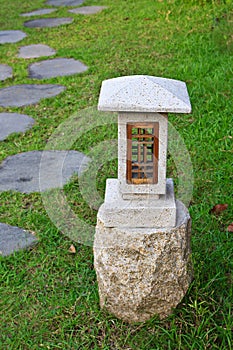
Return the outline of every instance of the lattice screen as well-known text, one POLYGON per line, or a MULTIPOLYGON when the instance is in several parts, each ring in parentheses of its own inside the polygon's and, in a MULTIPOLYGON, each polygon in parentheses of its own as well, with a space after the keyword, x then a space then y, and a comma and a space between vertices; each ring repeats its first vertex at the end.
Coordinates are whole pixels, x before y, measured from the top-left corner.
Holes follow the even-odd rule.
POLYGON ((158 172, 159 138, 159 125, 158 121, 153 123, 128 123, 127 126, 127 183, 134 184, 156 184, 158 181, 158 172))

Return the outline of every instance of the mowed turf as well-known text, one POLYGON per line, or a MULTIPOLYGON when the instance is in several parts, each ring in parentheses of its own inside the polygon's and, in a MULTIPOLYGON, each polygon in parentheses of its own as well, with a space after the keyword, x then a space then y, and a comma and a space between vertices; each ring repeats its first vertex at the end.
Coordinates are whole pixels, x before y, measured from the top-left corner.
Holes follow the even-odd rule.
MULTIPOLYGON (((233 233, 228 231, 228 227, 233 221, 233 185, 232 78, 233 56, 232 1, 205 1, 157 0, 139 1, 87 0, 84 5, 97 5, 108 6, 105 10, 95 15, 86 16, 69 13, 67 8, 61 6, 54 12, 43 17, 71 17, 75 19, 71 24, 52 28, 27 28, 22 25, 27 19, 19 14, 46 7, 43 0, 0 0, 0 30, 22 30, 28 35, 22 42, 0 45, 0 63, 11 65, 14 77, 1 82, 1 87, 32 83, 27 71, 28 65, 44 59, 23 59, 17 57, 19 49, 22 45, 45 44, 58 51, 54 57, 73 58, 82 62, 90 68, 80 75, 39 80, 33 79, 34 83, 60 84, 66 87, 66 91, 54 98, 46 99, 35 105, 18 108, 0 108, 0 112, 12 112, 26 114, 34 118, 36 122, 32 128, 23 134, 13 134, 0 143, 0 160, 20 152, 45 149, 51 136, 62 123, 66 123, 74 114, 79 118, 83 110, 96 108, 102 80, 125 75, 142 74, 184 80, 187 84, 193 110, 191 115, 169 114, 169 121, 183 139, 192 162, 194 178, 194 185, 189 208, 192 218, 192 255, 194 279, 187 294, 170 317, 160 322, 156 317, 144 324, 127 325, 99 308, 98 289, 93 264, 93 254, 91 245, 80 244, 66 236, 72 231, 72 222, 67 223, 67 212, 58 212, 60 227, 51 219, 40 193, 24 194, 9 191, 0 194, 0 222, 18 226, 34 232, 39 239, 39 243, 29 251, 22 251, 0 260, 1 295, 0 302, 0 349, 88 349, 121 350, 232 349, 233 314, 232 309, 233 233), (210 210, 217 204, 228 204, 227 209, 218 214, 210 210), (73 243, 76 251, 70 248, 73 243)), ((93 229, 96 221, 97 205, 91 206, 83 195, 78 177, 74 177, 70 184, 66 185, 63 194, 68 206, 76 217, 93 229)), ((93 112, 93 129, 88 118, 89 127, 72 144, 69 148, 89 154, 91 150, 103 142, 117 138, 117 125, 113 122, 96 125, 93 112)), ((117 176, 117 160, 108 155, 110 160, 99 166, 96 178, 96 186, 100 197, 103 198, 106 178, 117 176)), ((179 170, 174 159, 168 154, 168 176, 174 178, 175 184, 179 184, 179 170)), ((60 149, 67 149, 67 144, 61 142, 60 149)))

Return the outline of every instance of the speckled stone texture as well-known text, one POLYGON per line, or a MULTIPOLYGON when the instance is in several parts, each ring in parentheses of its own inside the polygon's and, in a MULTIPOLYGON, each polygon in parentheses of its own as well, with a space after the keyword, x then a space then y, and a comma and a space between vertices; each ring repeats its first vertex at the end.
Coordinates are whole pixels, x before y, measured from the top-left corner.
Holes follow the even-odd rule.
POLYGON ((135 224, 140 222, 140 227, 152 228, 169 227, 174 227, 176 224, 176 205, 175 201, 173 179, 167 179, 166 186, 166 194, 156 198, 152 195, 135 195, 135 198, 132 197, 128 200, 123 199, 118 179, 107 179, 106 184, 105 198, 104 203, 99 207, 97 218, 103 223, 105 227, 125 227, 130 228, 135 226, 135 224))
POLYGON ((142 75, 134 75, 132 76, 124 76, 103 81, 102 84, 99 98, 98 109, 105 111, 140 112, 160 112, 183 113, 191 113, 191 106, 186 85, 184 82, 172 79, 142 75))
POLYGON ((192 272, 190 260, 190 245, 191 223, 190 217, 187 209, 181 202, 177 201, 177 220, 176 227, 156 229, 150 228, 126 228, 122 227, 114 228, 105 228, 100 220, 97 223, 94 246, 94 263, 99 287, 100 303, 101 307, 106 309, 117 317, 129 323, 138 322, 143 322, 149 319, 154 315, 158 315, 160 319, 167 317, 183 298, 187 290, 192 279, 192 272))

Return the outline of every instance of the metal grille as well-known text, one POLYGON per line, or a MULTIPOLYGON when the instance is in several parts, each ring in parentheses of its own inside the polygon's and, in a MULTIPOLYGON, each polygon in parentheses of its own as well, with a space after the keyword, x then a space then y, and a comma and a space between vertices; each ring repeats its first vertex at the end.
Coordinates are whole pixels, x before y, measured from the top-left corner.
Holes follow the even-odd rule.
POLYGON ((158 140, 159 130, 159 122, 153 123, 128 123, 127 126, 127 183, 134 184, 156 184, 158 181, 158 164, 159 144, 158 140))

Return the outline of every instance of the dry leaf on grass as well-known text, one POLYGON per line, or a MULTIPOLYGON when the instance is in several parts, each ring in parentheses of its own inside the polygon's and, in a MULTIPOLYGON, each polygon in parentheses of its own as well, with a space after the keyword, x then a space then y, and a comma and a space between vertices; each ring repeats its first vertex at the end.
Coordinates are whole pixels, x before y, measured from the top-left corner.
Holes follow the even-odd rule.
POLYGON ((72 243, 69 249, 69 252, 73 254, 77 253, 76 252, 76 249, 74 245, 72 243))
POLYGON ((214 206, 210 211, 210 213, 215 214, 219 214, 224 211, 228 208, 228 204, 218 204, 214 206))
POLYGON ((233 232, 233 221, 228 227, 228 232, 233 232))

